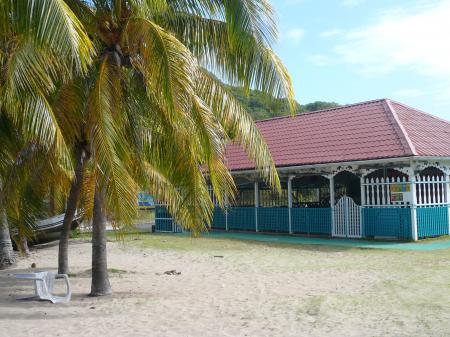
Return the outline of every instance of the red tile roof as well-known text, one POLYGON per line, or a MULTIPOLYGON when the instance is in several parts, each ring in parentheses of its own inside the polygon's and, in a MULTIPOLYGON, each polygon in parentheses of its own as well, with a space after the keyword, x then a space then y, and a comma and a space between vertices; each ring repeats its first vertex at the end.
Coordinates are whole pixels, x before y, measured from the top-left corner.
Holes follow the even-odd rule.
MULTIPOLYGON (((257 125, 270 148, 271 153, 277 167, 330 163, 414 156, 437 156, 450 157, 450 122, 441 119, 396 102, 385 99, 359 103, 315 112, 299 114, 293 117, 282 117, 259 121, 257 125)), ((232 170, 251 169, 255 167, 240 147, 231 143, 227 148, 226 155, 228 167, 232 170)))

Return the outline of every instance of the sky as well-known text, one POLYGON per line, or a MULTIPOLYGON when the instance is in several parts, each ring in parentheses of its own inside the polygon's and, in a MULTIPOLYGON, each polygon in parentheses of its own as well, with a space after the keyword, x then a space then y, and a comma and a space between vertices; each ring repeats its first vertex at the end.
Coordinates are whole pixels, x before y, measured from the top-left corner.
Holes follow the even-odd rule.
POLYGON ((318 100, 335 102, 346 104, 381 98, 389 98, 406 104, 443 118, 450 120, 450 0, 270 0, 277 13, 279 24, 279 39, 274 48, 287 67, 292 77, 297 100, 302 104, 318 100))

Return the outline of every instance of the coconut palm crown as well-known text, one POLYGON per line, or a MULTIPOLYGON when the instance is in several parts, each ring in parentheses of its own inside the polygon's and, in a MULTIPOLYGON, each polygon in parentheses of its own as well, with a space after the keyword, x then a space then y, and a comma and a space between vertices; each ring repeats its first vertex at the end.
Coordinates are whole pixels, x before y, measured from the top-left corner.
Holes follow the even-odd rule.
MULTIPOLYGON (((194 0, 141 0, 89 1, 67 0, 67 4, 80 19, 92 40, 97 54, 94 64, 79 86, 81 94, 76 100, 70 94, 61 107, 82 106, 84 127, 82 134, 75 132, 69 133, 86 141, 93 160, 91 174, 106 196, 106 207, 113 212, 112 217, 126 224, 132 219, 138 186, 149 190, 159 200, 165 203, 178 221, 195 232, 201 231, 210 219, 212 208, 205 177, 205 171, 221 206, 227 194, 231 199, 234 191, 233 180, 224 163, 225 145, 232 140, 242 145, 266 181, 275 188, 279 188, 279 180, 267 146, 251 118, 217 78, 232 84, 260 90, 272 97, 286 97, 294 105, 293 91, 288 73, 270 47, 277 37, 274 13, 268 1, 244 0, 215 1, 194 0)), ((62 129, 70 129, 70 125, 62 125, 62 129)), ((67 118, 60 123, 71 123, 67 118)))

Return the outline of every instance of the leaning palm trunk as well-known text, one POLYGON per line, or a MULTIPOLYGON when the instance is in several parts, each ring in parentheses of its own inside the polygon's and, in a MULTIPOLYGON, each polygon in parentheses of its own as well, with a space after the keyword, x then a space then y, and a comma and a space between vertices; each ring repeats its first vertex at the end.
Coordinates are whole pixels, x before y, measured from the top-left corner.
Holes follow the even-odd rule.
POLYGON ((19 236, 16 242, 20 253, 21 255, 26 257, 30 255, 30 252, 28 244, 28 240, 26 236, 24 234, 20 233, 19 232, 19 236))
POLYGON ((15 256, 13 250, 9 229, 6 213, 6 211, 2 208, 0 211, 1 212, 0 217, 0 269, 7 268, 15 263, 15 256))
POLYGON ((74 217, 82 185, 84 166, 84 151, 79 147, 76 154, 76 161, 75 176, 72 182, 67 202, 59 244, 58 265, 58 274, 69 274, 68 255, 68 249, 71 227, 74 217))
POLYGON ((97 188, 95 192, 93 214, 93 221, 92 228, 93 226, 92 239, 92 272, 91 291, 90 296, 102 296, 111 294, 111 289, 108 274, 107 266, 106 233, 106 219, 103 196, 102 192, 97 188))

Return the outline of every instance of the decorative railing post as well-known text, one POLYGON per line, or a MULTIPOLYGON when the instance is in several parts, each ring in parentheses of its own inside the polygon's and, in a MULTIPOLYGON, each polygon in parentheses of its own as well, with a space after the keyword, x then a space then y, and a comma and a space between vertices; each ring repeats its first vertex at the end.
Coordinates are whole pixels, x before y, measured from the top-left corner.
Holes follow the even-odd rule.
POLYGON ((448 170, 446 170, 445 175, 445 202, 447 206, 448 220, 448 226, 449 226, 448 230, 448 234, 450 234, 450 175, 448 170))
POLYGON ((365 181, 363 174, 360 178, 360 188, 361 198, 360 217, 360 223, 361 233, 361 237, 363 237, 365 236, 363 214, 364 216, 364 210, 363 210, 366 204, 365 195, 366 197, 364 181, 365 181))
POLYGON ((255 231, 258 232, 258 217, 259 199, 259 186, 258 182, 254 182, 254 187, 255 197, 254 195, 255 203, 255 231))
POLYGON ((292 228, 292 207, 293 203, 292 194, 292 180, 293 180, 295 176, 294 175, 290 175, 288 178, 288 208, 289 226, 289 233, 291 234, 293 233, 292 228))
POLYGON ((417 222, 417 207, 416 186, 416 179, 414 171, 414 167, 413 169, 411 166, 409 176, 410 183, 411 203, 411 227, 412 239, 413 241, 417 241, 418 239, 417 222))
POLYGON ((332 236, 335 232, 335 219, 334 215, 335 203, 335 194, 334 179, 334 175, 332 174, 331 173, 329 177, 330 189, 330 201, 331 213, 331 217, 332 231, 331 229, 332 236))

